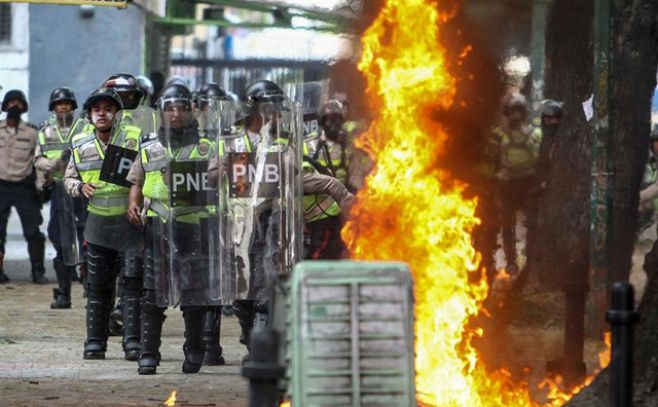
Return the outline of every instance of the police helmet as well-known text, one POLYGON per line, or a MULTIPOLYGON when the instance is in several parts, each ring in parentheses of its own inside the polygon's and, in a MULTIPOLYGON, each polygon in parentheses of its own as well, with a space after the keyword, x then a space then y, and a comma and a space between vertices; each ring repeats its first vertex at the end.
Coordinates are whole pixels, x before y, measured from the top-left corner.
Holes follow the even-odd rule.
POLYGON ((201 106, 203 102, 208 102, 212 100, 228 100, 227 94, 217 83, 212 82, 205 84, 197 91, 196 100, 197 106, 201 106))
POLYGON ((551 117, 562 118, 563 114, 563 103, 552 99, 547 99, 542 102, 541 111, 541 118, 543 119, 547 117, 551 117))
POLYGON ((168 105, 175 102, 182 103, 188 110, 192 111, 192 95, 188 87, 178 83, 174 83, 167 86, 163 89, 159 97, 158 106, 161 111, 164 111, 168 105))
POLYGON ((148 77, 141 75, 140 75, 136 77, 137 86, 140 90, 142 93, 144 97, 152 96, 154 93, 154 86, 152 82, 148 77))
POLYGON ((163 89, 175 84, 181 85, 189 88, 189 84, 188 82, 183 76, 179 75, 174 75, 169 78, 168 78, 163 87, 163 89))
POLYGON ((8 91, 5 95, 2 102, 1 109, 2 111, 6 112, 9 101, 14 100, 18 100, 23 103, 24 107, 21 113, 24 113, 28 111, 28 103, 25 94, 19 90, 14 89, 8 91))
POLYGON ((114 90, 118 93, 134 93, 136 97, 135 98, 129 106, 128 104, 128 100, 122 98, 124 106, 124 108, 134 108, 139 104, 143 94, 138 86, 136 78, 132 75, 127 73, 119 73, 111 76, 104 82, 103 87, 109 88, 114 90))
POLYGON ((284 102, 285 98, 284 94, 280 87, 274 82, 267 80, 258 80, 247 87, 247 88, 243 95, 241 107, 240 107, 236 121, 239 122, 251 115, 258 112, 260 104, 284 102))
POLYGON ((91 112, 92 105, 98 101, 103 99, 108 100, 112 102, 117 106, 117 110, 123 110, 123 103, 121 98, 117 92, 113 89, 104 87, 101 87, 93 92, 86 101, 84 105, 84 108, 88 116, 90 116, 91 112))
POLYGON ((274 82, 267 80, 259 80, 248 86, 243 96, 243 103, 248 104, 273 103, 281 102, 285 100, 284 94, 280 87, 274 82))
POLYGON ((72 103, 73 109, 71 110, 76 110, 78 106, 74 92, 70 88, 66 87, 58 87, 53 90, 50 95, 49 102, 49 111, 53 111, 56 103, 63 101, 68 101, 72 103))

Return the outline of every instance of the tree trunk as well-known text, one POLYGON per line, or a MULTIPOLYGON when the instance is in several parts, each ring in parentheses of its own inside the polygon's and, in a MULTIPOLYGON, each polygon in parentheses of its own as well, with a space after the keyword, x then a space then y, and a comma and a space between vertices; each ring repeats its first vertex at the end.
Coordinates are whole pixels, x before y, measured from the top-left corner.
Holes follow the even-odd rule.
MULTIPOLYGON (((610 117, 614 141, 612 146, 613 156, 614 180, 612 194, 612 223, 611 250, 609 257, 611 274, 615 280, 627 281, 635 237, 640 184, 646 161, 650 123, 650 102, 656 83, 656 70, 658 62, 658 3, 654 0, 617 0, 613 12, 614 20, 610 117)), ((641 309, 641 322, 636 340, 636 405, 658 406, 658 395, 655 384, 658 365, 656 358, 656 348, 658 344, 658 283, 656 279, 658 270, 658 244, 648 256, 645 264, 648 274, 648 285, 641 309)), ((596 406, 609 405, 608 372, 604 371, 594 383, 574 398, 569 405, 578 406, 596 406)))
POLYGON ((593 12, 592 3, 587 1, 556 0, 549 15, 546 43, 546 97, 564 102, 564 117, 556 139, 548 173, 548 186, 539 200, 536 242, 533 258, 528 259, 528 267, 538 273, 544 285, 554 289, 562 289, 565 282, 584 285, 587 280, 589 215, 590 165, 590 152, 591 128, 583 114, 582 103, 592 94, 593 58, 591 39, 593 12))

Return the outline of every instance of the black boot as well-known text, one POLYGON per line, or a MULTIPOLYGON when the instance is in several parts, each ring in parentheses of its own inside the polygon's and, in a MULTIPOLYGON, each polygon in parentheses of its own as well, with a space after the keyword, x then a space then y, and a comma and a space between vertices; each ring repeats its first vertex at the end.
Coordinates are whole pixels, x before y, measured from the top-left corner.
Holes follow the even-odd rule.
POLYGON ((235 315, 238 319, 241 329, 241 335, 239 339, 239 342, 245 345, 249 350, 249 337, 254 325, 255 318, 254 301, 250 300, 235 300, 233 306, 235 315))
POLYGON ((205 350, 203 361, 203 365, 207 365, 211 366, 216 365, 224 365, 225 361, 222 355, 222 348, 220 345, 221 319, 221 307, 213 307, 213 309, 205 312, 203 339, 205 350))
POLYGON ((183 310, 183 316, 185 324, 185 343, 183 347, 185 358, 182 367, 183 373, 198 373, 201 367, 204 355, 203 333, 205 312, 206 308, 196 307, 188 307, 183 310))
POLYGON ((141 308, 140 303, 141 299, 137 298, 126 298, 122 307, 123 319, 123 347, 125 354, 125 359, 131 361, 137 361, 139 358, 141 349, 140 340, 140 332, 141 326, 140 322, 141 318, 141 308))
POLYGON ((247 348, 248 354, 243 357, 242 362, 249 360, 250 346, 250 335, 254 326, 256 313, 255 312, 255 301, 251 300, 236 300, 233 304, 235 315, 238 319, 241 329, 241 334, 239 340, 240 343, 244 344, 247 348))
POLYGON ((92 295, 91 291, 87 305, 87 316, 86 320, 87 326, 87 338, 85 342, 83 359, 105 359, 105 354, 107 346, 107 342, 108 334, 107 330, 109 315, 109 308, 107 303, 109 298, 105 299, 100 296, 92 295))
POLYGON ((6 275, 2 267, 0 267, 0 284, 4 284, 10 282, 10 280, 6 275))
POLYGON ((36 284, 49 284, 50 282, 45 276, 44 258, 45 254, 45 238, 42 233, 38 238, 31 239, 28 243, 28 252, 31 264, 32 281, 36 284))
POLYGON ((141 352, 138 361, 138 373, 141 375, 149 375, 156 374, 156 369, 159 364, 160 358, 159 347, 160 349, 162 328, 165 317, 164 312, 164 308, 160 308, 152 304, 146 303, 142 305, 141 332, 141 352))
POLYGON ((64 265, 61 259, 57 258, 53 260, 53 264, 59 288, 53 290, 54 301, 50 306, 51 309, 71 309, 71 274, 75 267, 64 265))

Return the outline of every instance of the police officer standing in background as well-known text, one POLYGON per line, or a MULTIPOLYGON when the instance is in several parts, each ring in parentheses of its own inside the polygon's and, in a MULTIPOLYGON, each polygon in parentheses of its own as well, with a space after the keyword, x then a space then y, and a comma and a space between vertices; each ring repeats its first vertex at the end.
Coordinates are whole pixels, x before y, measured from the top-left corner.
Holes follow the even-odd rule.
MULTIPOLYGON (((526 98, 522 94, 515 93, 506 96, 503 102, 503 117, 499 126, 493 130, 493 137, 500 139, 500 170, 495 174, 500 184, 500 204, 503 244, 507 266, 506 270, 512 274, 516 274, 519 270, 517 262, 516 237, 517 212, 522 209, 526 215, 526 223, 535 221, 534 210, 535 212, 537 187, 535 179, 535 174, 541 140, 541 130, 531 125, 528 121, 528 111, 526 98)), ((529 234, 534 232, 534 226, 528 225, 529 234)))
MULTIPOLYGON (((45 237, 41 232, 39 228, 43 220, 41 214, 41 203, 38 197, 35 184, 36 176, 34 165, 34 155, 38 139, 38 132, 33 126, 21 120, 21 115, 28 111, 28 105, 25 95, 19 90, 11 90, 6 93, 2 103, 2 111, 7 113, 6 120, 0 121, 0 252, 4 253, 6 240, 7 224, 12 206, 16 208, 21 221, 24 236, 28 245, 28 251, 31 264, 32 281, 37 284, 45 284, 49 283, 44 274, 45 237)), ((0 283, 5 283, 9 280, 0 267, 0 283)))
POLYGON ((73 115, 77 105, 75 95, 71 89, 64 87, 54 88, 51 93, 49 101, 49 110, 55 114, 45 124, 39 132, 39 144, 37 145, 35 167, 46 174, 46 186, 52 189, 48 235, 56 251, 56 257, 52 260, 59 287, 53 290, 54 301, 50 307, 54 309, 67 309, 71 307, 71 283, 75 269, 75 263, 65 259, 64 247, 78 247, 78 239, 76 231, 76 220, 72 211, 74 205, 66 205, 66 200, 71 198, 66 194, 62 181, 66 167, 70 158, 70 129, 74 119, 73 115))

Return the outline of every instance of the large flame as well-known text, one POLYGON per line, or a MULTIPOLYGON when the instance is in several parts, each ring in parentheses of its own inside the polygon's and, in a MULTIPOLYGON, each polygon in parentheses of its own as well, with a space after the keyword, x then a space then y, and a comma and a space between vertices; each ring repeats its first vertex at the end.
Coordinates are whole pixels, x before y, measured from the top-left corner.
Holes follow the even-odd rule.
MULTIPOLYGON (((376 115, 368 131, 357 140, 357 145, 367 151, 375 160, 375 167, 367 179, 366 188, 358 193, 358 204, 351 210, 352 219, 343 230, 343 239, 347 243, 353 258, 368 260, 403 260, 410 264, 415 284, 416 383, 418 403, 434 406, 523 406, 538 405, 531 400, 527 385, 514 384, 506 371, 487 373, 470 341, 483 332, 467 328, 469 321, 478 314, 488 293, 486 279, 477 274, 479 257, 472 245, 471 231, 479 222, 474 213, 477 201, 463 197, 464 186, 436 165, 447 137, 445 128, 430 119, 432 109, 451 107, 456 91, 456 81, 447 69, 445 49, 439 43, 440 22, 447 17, 439 14, 435 3, 428 0, 388 0, 375 21, 362 37, 363 53, 359 66, 368 83, 367 95, 376 115)), ((547 382, 548 387, 555 390, 549 405, 559 405, 564 401, 557 396, 563 394, 553 382, 547 382)))

